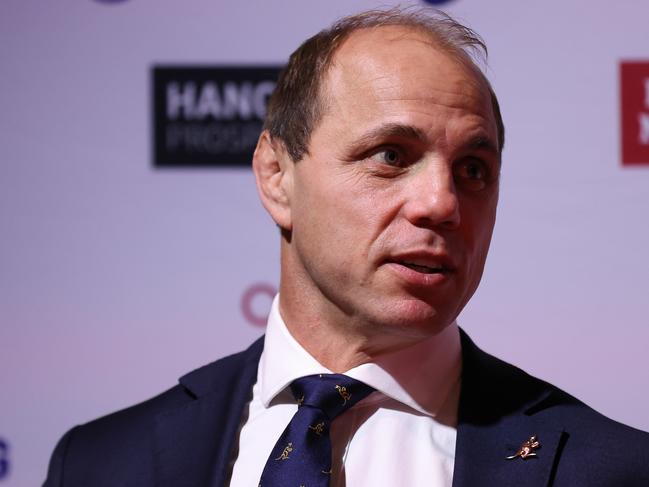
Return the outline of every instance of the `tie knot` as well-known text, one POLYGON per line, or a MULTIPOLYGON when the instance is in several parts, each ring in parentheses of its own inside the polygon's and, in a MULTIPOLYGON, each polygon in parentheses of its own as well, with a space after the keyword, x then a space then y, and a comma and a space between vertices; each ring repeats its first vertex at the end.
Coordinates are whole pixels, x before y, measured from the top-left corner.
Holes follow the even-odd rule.
POLYGON ((341 374, 320 374, 300 378, 291 383, 291 390, 298 403, 299 407, 308 406, 322 410, 331 421, 375 390, 373 388, 359 381, 341 374))

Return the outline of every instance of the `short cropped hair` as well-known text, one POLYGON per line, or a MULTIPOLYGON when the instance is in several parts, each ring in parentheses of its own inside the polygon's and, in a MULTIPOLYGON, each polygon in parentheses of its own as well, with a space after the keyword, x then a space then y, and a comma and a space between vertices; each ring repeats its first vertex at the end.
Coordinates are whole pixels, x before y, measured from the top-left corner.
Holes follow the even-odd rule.
POLYGON ((277 85, 269 101, 264 126, 272 138, 280 140, 284 145, 291 159, 296 162, 302 159, 308 152, 311 134, 326 110, 323 92, 323 84, 335 54, 344 41, 357 30, 387 26, 404 26, 420 31, 430 36, 438 47, 472 69, 478 78, 484 81, 490 92, 492 107, 497 124, 499 148, 501 152, 504 144, 504 126, 497 98, 489 82, 475 62, 476 57, 486 61, 487 47, 480 36, 445 13, 435 9, 413 9, 394 8, 387 10, 370 10, 342 18, 331 26, 305 41, 290 57, 287 65, 280 74, 277 85))

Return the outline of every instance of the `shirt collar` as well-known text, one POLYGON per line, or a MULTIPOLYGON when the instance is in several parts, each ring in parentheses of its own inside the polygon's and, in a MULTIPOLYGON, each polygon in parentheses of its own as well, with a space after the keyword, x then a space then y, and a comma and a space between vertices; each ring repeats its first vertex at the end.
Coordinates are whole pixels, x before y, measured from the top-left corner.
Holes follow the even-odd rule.
MULTIPOLYGON (((437 335, 409 347, 381 356, 373 362, 361 364, 344 373, 371 386, 381 393, 423 414, 435 417, 443 414, 448 421, 449 412, 453 417, 457 409, 461 368, 461 346, 458 326, 454 321, 437 335)), ((279 312, 279 296, 275 296, 268 319, 263 352, 259 363, 258 378, 263 405, 267 408, 273 399, 296 379, 304 376, 331 372, 306 351, 290 334, 279 312)), ((455 422, 454 417, 449 420, 455 422)))

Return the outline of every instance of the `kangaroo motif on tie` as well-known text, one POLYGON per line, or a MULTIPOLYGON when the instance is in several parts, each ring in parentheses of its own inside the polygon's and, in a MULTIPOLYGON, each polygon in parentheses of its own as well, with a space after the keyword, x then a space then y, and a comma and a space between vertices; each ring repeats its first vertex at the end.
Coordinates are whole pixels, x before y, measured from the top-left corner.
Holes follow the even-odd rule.
POLYGON ((344 386, 337 385, 335 386, 343 400, 343 404, 344 406, 347 402, 347 401, 351 399, 351 394, 346 390, 348 389, 344 386))
POLYGON ((297 379, 291 385, 291 390, 298 403, 299 408, 275 445, 264 468, 260 481, 260 487, 283 487, 288 486, 329 487, 332 467, 331 442, 329 434, 331 422, 358 402, 369 395, 374 389, 360 382, 340 374, 320 374, 297 379))
POLYGON ((276 460, 287 460, 289 457, 290 452, 293 450, 292 445, 293 444, 289 442, 282 452, 279 457, 276 458, 276 460))
POLYGON ((324 430, 324 422, 320 422, 314 426, 309 426, 309 430, 310 428, 315 434, 320 435, 321 435, 324 430))

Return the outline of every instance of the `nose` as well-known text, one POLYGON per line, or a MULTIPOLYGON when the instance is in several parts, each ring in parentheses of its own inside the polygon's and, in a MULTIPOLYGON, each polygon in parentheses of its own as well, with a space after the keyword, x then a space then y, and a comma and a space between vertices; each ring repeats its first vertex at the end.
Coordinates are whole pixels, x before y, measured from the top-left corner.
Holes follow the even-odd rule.
POLYGON ((442 227, 448 229, 455 229, 459 227, 460 221, 460 208, 457 190, 450 165, 439 163, 431 163, 423 167, 416 173, 412 175, 412 179, 408 182, 407 195, 407 200, 404 204, 403 209, 405 216, 413 225, 421 227, 442 227))

